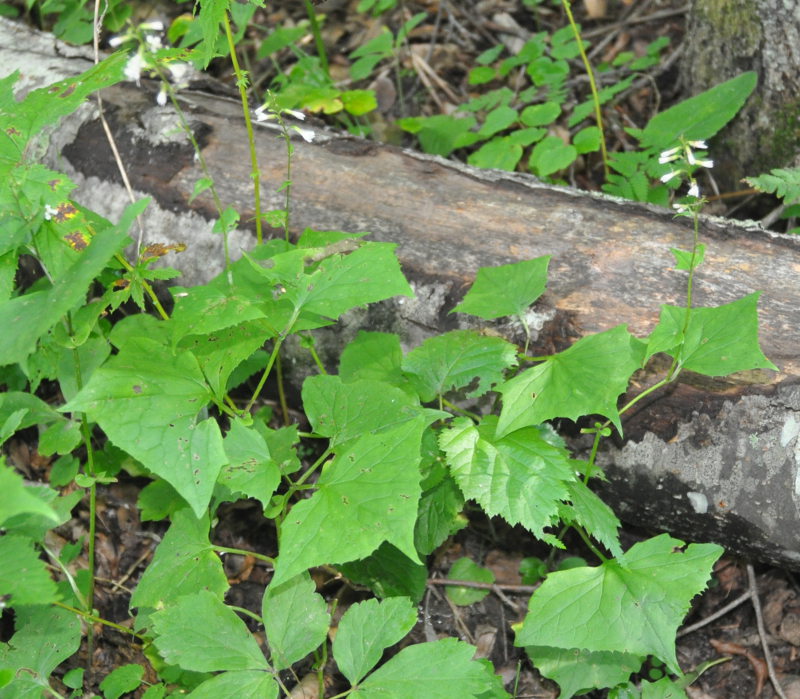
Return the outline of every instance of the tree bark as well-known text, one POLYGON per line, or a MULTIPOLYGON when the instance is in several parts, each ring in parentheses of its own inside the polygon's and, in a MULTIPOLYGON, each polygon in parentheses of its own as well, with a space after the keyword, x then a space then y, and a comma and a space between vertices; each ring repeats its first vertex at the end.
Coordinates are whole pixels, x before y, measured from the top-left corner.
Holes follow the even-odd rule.
MULTIPOLYGON (((315 143, 294 142, 292 228, 294 235, 307 228, 371 232, 371 239, 397 242, 400 261, 416 292, 416 299, 391 301, 351 313, 334 328, 317 333, 321 357, 334 369, 343 345, 361 328, 397 332, 409 348, 438 331, 477 326, 472 318, 449 314, 480 268, 551 254, 549 288, 534 308, 535 354, 559 352, 581 337, 625 323, 638 337, 646 336, 657 323, 660 304, 684 304, 686 275, 675 270, 670 248, 691 246, 691 226, 666 210, 542 184, 530 176, 479 170, 436 158, 319 130, 315 143)), ((625 439, 608 445, 600 458, 610 480, 603 496, 629 520, 697 540, 715 540, 737 553, 800 569, 800 356, 800 239, 725 220, 703 218, 701 238, 709 246, 695 283, 696 305, 721 305, 760 289, 761 346, 781 372, 754 371, 715 380, 687 373, 624 422, 625 439)), ((154 198, 144 217, 146 242, 187 242, 188 250, 170 264, 183 269, 187 283, 202 283, 222 270, 221 240, 210 231, 215 214, 208 196, 189 201, 196 181, 204 175, 169 109, 154 105, 155 86, 122 85, 103 91, 104 108, 135 191, 154 198)), ((225 205, 235 206, 244 222, 252 220, 252 185, 246 135, 239 107, 234 99, 190 89, 180 97, 225 205)), ((90 107, 65 120, 50 138, 48 159, 80 183, 74 199, 114 219, 128 201, 95 109, 90 107)), ((282 207, 286 157, 285 144, 272 129, 258 128, 257 145, 266 209, 282 207)), ((0 56, 0 63, 11 71, 35 40, 15 25, 0 21, 0 56)), ((40 85, 89 67, 84 57, 57 61, 52 50, 38 79, 40 85)), ((657 380, 657 366, 636 377, 631 396, 657 380)), ((244 227, 230 240, 234 249, 253 245, 253 231, 244 227)), ((516 342, 522 333, 513 323, 499 322, 493 328, 516 342)), ((26 68, 26 89, 35 85, 36 72, 26 68)), ((36 57, 58 45, 48 36, 36 57)), ((574 447, 586 447, 576 436, 574 447)))
POLYGON ((773 168, 800 164, 800 26, 800 0, 693 0, 686 35, 686 44, 681 73, 686 96, 697 94, 751 69, 758 74, 758 85, 739 115, 711 144, 716 165, 714 175, 723 191, 742 189, 742 177, 762 174, 773 168))

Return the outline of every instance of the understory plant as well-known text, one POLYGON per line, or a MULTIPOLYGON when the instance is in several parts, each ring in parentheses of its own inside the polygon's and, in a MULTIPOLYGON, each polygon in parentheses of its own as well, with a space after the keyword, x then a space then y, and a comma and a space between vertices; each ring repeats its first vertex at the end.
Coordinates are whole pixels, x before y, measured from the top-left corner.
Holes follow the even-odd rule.
MULTIPOLYGON (((688 680, 675 655, 675 636, 693 598, 704 590, 722 548, 714 544, 686 543, 663 533, 623 550, 617 517, 591 488, 604 475, 595 460, 602 438, 623 430, 622 417, 639 400, 688 371, 710 376, 774 366, 758 348, 757 293, 715 308, 694 308, 691 287, 705 250, 698 238, 701 197, 695 170, 709 165, 700 134, 681 127, 659 158, 665 183, 689 188, 677 205, 695 223, 686 250, 674 250, 676 272, 688 279, 685 305, 663 305, 659 323, 647 337, 635 337, 622 325, 583 338, 561 353, 533 357, 530 310, 547 288, 549 255, 482 270, 453 312, 489 320, 512 316, 526 332, 524 345, 466 329, 445 332, 408 349, 396 333, 362 332, 344 348, 334 372, 323 366, 314 349, 314 330, 333 325, 352 308, 413 295, 390 243, 368 241, 365 233, 306 230, 296 239, 259 240, 217 277, 197 287, 171 287, 171 304, 161 303, 150 282, 177 274, 151 265, 169 251, 154 243, 126 259, 130 226, 148 202, 133 203, 115 223, 71 200, 72 181, 37 161, 41 135, 95 91, 123 79, 132 56, 120 51, 82 75, 14 99, 15 74, 0 80, 0 327, 14 330, 0 335, 0 438, 35 439, 39 455, 50 460, 50 483, 33 483, 2 460, 0 473, 0 598, 13 632, 0 643, 0 697, 64 696, 88 690, 96 628, 120 631, 148 660, 115 669, 99 686, 107 698, 138 690, 146 697, 275 697, 287 695, 309 667, 321 690, 336 671, 347 681, 339 697, 504 697, 510 694, 488 660, 474 660, 475 647, 455 638, 406 644, 381 664, 385 650, 403 641, 417 622, 428 577, 428 558, 466 523, 463 512, 468 502, 559 550, 571 528, 596 559, 545 574, 514 634, 537 669, 560 685, 562 698, 602 687, 613 697, 678 697, 688 680), (142 518, 170 523, 129 597, 132 622, 103 618, 95 608, 96 503, 104 487, 129 474, 149 478, 137 501, 142 518), (303 382, 301 400, 309 431, 275 420, 262 394, 290 337, 309 352, 320 370, 303 382), (220 506, 242 500, 255 501, 277 535, 269 550, 242 551, 214 543, 220 506), (245 553, 272 571, 258 610, 235 607, 226 596, 230 587, 220 556, 245 553), (333 620, 333 602, 322 595, 309 571, 322 568, 375 593, 333 620), (657 384, 619 405, 633 375, 657 354, 668 357, 668 369, 657 384), (594 440, 587 456, 574 455, 549 423, 559 417, 579 422, 594 440), (57 537, 82 501, 89 515, 86 536, 76 542, 57 537), (84 641, 89 663, 65 674, 58 669, 84 641), (656 682, 635 677, 647 661, 663 664, 668 674, 656 682)), ((216 32, 230 20, 202 6, 208 60, 220 50, 216 32)))

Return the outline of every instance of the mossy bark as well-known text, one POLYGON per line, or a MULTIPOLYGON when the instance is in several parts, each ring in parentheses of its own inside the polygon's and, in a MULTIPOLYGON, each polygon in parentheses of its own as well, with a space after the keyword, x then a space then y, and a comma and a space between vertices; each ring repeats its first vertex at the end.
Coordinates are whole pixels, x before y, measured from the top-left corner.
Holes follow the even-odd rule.
POLYGON ((695 95, 745 71, 754 70, 759 78, 757 88, 740 114, 713 142, 712 149, 717 166, 713 172, 722 190, 730 191, 742 188, 741 177, 761 174, 773 168, 800 164, 800 0, 693 0, 687 32, 682 74, 684 91, 687 96, 695 95))

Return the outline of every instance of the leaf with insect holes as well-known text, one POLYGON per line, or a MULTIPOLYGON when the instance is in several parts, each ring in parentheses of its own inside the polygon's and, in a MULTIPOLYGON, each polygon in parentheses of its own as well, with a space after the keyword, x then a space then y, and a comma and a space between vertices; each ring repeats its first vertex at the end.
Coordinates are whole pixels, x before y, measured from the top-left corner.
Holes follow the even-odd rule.
POLYGON ((776 366, 766 358, 759 347, 757 303, 761 292, 756 292, 731 303, 716 307, 692 308, 685 334, 683 330, 687 309, 668 305, 662 305, 659 323, 650 335, 647 347, 647 358, 658 352, 666 352, 674 357, 677 352, 681 368, 709 376, 724 376, 735 372, 760 368, 779 370, 776 366))
POLYGON ((715 544, 692 544, 684 548, 685 544, 664 534, 636 544, 626 552, 624 565, 612 559, 596 567, 582 567, 551 573, 530 599, 528 614, 517 632, 515 644, 519 646, 545 646, 564 649, 584 649, 594 652, 612 652, 645 656, 652 655, 665 662, 671 673, 682 674, 675 654, 675 632, 689 609, 691 600, 705 588, 713 564, 724 550, 715 544))
POLYGON ((516 347, 502 338, 483 336, 471 330, 456 330, 428 339, 406 355, 402 362, 402 368, 410 377, 422 400, 427 403, 452 390, 464 389, 476 382, 474 389, 466 393, 468 397, 482 396, 496 383, 502 380, 505 370, 516 365, 516 347))
POLYGON ((230 670, 265 670, 269 667, 257 642, 241 619, 213 593, 206 590, 200 590, 192 594, 180 597, 175 603, 151 615, 154 643, 163 659, 169 664, 197 672, 210 672, 230 670))
POLYGON ((277 464, 272 459, 266 442, 260 433, 254 428, 245 426, 241 419, 234 419, 224 439, 224 447, 228 462, 222 469, 217 481, 234 493, 259 500, 263 507, 267 507, 274 492, 280 482, 280 471, 277 464))
POLYGON ((497 421, 496 416, 487 416, 478 427, 469 418, 457 418, 440 435, 440 446, 446 455, 451 473, 466 498, 476 500, 489 515, 499 515, 512 524, 521 524, 537 536, 557 545, 553 536, 544 532, 556 519, 560 505, 568 496, 568 484, 574 477, 567 451, 550 444, 536 427, 530 427, 499 437, 495 434, 497 421))
POLYGON ((229 586, 220 559, 209 541, 209 520, 207 515, 197 519, 187 507, 173 513, 170 527, 159 544, 152 561, 146 569, 132 595, 129 607, 155 609, 173 602, 182 596, 200 589, 210 590, 221 599, 229 586))
POLYGON ((420 473, 418 468, 422 433, 428 422, 423 416, 417 416, 376 433, 367 433, 349 442, 323 470, 318 481, 318 490, 312 497, 295 504, 283 522, 280 533, 280 551, 272 584, 280 584, 302 571, 315 565, 343 563, 366 557, 387 540, 414 561, 420 561, 414 545, 414 528, 420 491, 420 473))
POLYGON ((220 468, 227 462, 222 445, 222 437, 217 423, 214 419, 198 420, 198 413, 213 398, 196 358, 188 351, 173 355, 168 347, 146 337, 141 337, 126 345, 93 374, 82 390, 62 408, 62 412, 84 412, 99 425, 114 444, 127 452, 152 472, 168 481, 191 506, 198 517, 207 509, 220 468))
POLYGON ((46 290, 29 292, 0 304, 0 328, 13 328, 13 332, 4 332, 0 337, 0 366, 20 362, 36 350, 37 341, 70 310, 85 299, 89 286, 105 267, 113 255, 122 249, 127 239, 126 232, 118 227, 110 227, 93 238, 91 243, 64 273, 59 276, 46 290))
POLYGON ((497 389, 503 396, 503 405, 498 425, 498 436, 506 435, 517 429, 559 417, 575 420, 582 416, 596 414, 605 415, 621 431, 617 400, 626 389, 631 375, 642 365, 643 345, 632 336, 623 324, 604 332, 582 338, 567 350, 552 356, 501 385, 497 389))
POLYGON ((493 267, 484 267, 478 270, 474 283, 460 304, 455 307, 452 312, 467 313, 488 320, 504 316, 521 316, 541 295, 545 290, 547 282, 547 270, 550 259, 549 254, 541 257, 510 264, 493 267))

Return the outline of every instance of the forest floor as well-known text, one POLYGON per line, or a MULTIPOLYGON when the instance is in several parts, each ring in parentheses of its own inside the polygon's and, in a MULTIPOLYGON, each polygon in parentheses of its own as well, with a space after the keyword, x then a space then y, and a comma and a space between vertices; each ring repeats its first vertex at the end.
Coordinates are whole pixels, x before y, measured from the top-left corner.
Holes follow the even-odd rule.
MULTIPOLYGON (((561 5, 543 2, 532 12, 519 0, 487 0, 453 3, 436 0, 406 1, 378 18, 354 11, 356 0, 331 0, 318 9, 328 14, 323 30, 334 76, 346 81, 350 53, 379 31, 384 22, 395 28, 418 11, 428 12, 430 17, 412 32, 410 42, 424 47, 403 73, 403 101, 389 94, 381 111, 383 121, 413 114, 447 113, 472 95, 466 77, 477 56, 490 47, 539 31, 551 31, 565 25, 561 5)), ((558 686, 537 674, 521 649, 514 647, 511 625, 524 617, 529 590, 520 583, 519 564, 523 556, 544 555, 527 533, 475 513, 469 526, 448 542, 431 558, 429 583, 421 605, 421 621, 407 641, 418 642, 453 635, 476 645, 481 655, 490 659, 517 697, 557 698, 558 686), (452 562, 465 554, 492 570, 497 582, 485 599, 467 607, 453 605, 436 579, 445 577, 452 562)), ((748 577, 747 562, 725 557, 718 562, 708 591, 695 601, 678 641, 678 659, 686 673, 711 659, 730 658, 704 672, 687 691, 691 699, 757 697, 768 699, 776 695, 769 681, 752 595, 760 599, 767 642, 786 697, 800 699, 800 587, 791 572, 756 566, 756 589, 748 577), (718 611, 737 601, 727 613, 717 616, 718 611)), ((687 7, 672 0, 644 0, 623 4, 612 0, 606 14, 589 20, 584 6, 575 6, 576 17, 591 43, 590 58, 609 62, 622 51, 640 52, 658 36, 670 36, 671 43, 649 82, 623 95, 612 108, 621 125, 643 126, 652 114, 678 99, 681 43, 684 37, 687 7)), ((124 625, 131 621, 127 601, 166 528, 166 523, 140 521, 136 501, 144 480, 122 477, 119 482, 99 490, 97 546, 98 607, 102 617, 124 625)), ((275 533, 254 502, 222 507, 215 533, 215 544, 273 555, 276 550, 275 533)), ((246 556, 228 555, 224 560, 232 586, 228 602, 258 612, 270 571, 246 556)), ((112 669, 133 661, 149 665, 128 636, 98 625, 92 666, 98 683, 112 669)), ((32 481, 46 479, 50 464, 36 453, 35 441, 17 441, 10 444, 9 461, 32 481)), ((269 3, 257 18, 266 28, 299 21, 306 15, 302 2, 269 3)), ((341 609, 365 596, 323 570, 317 578, 322 593, 337 598, 341 609)), ((567 173, 567 181, 585 189, 598 189, 598 162, 587 158, 567 173)), ((75 518, 53 535, 74 543, 87 533, 88 511, 85 505, 75 510, 75 518)), ((249 66, 255 84, 267 85, 274 75, 275 65, 253 59, 249 66)), ((626 528, 624 541, 629 546, 649 534, 626 528)), ((346 687, 334 673, 327 693, 331 696, 346 687)), ((376 77, 376 89, 393 90, 391 76, 376 77)), ((215 66, 218 78, 229 79, 225 64, 215 66)), ((577 543, 562 555, 583 555, 577 543)), ((661 670, 655 667, 648 670, 655 679, 661 670)), ((72 663, 85 663, 86 658, 75 657, 72 663)))

